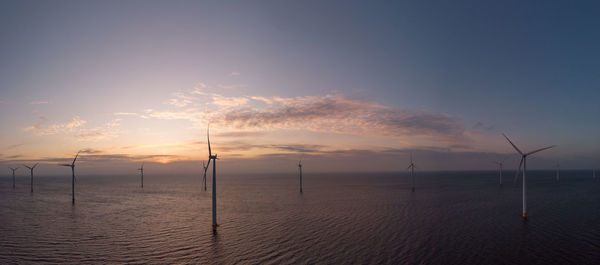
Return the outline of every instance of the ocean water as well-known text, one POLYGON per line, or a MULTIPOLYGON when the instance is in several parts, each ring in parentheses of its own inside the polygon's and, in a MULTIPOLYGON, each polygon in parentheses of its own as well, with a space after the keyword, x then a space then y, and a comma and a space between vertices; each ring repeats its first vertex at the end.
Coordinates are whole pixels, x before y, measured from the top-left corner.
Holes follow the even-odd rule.
POLYGON ((144 190, 140 188, 138 175, 79 177, 76 186, 76 206, 71 205, 70 177, 36 177, 33 195, 29 191, 29 177, 17 177, 17 188, 12 190, 12 178, 0 177, 0 264, 57 263, 90 264, 98 263, 163 264, 169 263, 198 264, 600 264, 600 181, 594 182, 589 171, 561 171, 561 181, 557 183, 550 171, 528 171, 529 220, 525 222, 521 219, 521 187, 512 183, 512 175, 507 170, 504 187, 499 187, 496 172, 485 172, 422 172, 417 174, 417 190, 411 193, 409 177, 406 173, 316 174, 304 173, 304 194, 298 192, 297 175, 223 175, 218 177, 218 233, 212 233, 210 182, 206 192, 201 189, 200 177, 194 176, 168 176, 146 175, 144 190))

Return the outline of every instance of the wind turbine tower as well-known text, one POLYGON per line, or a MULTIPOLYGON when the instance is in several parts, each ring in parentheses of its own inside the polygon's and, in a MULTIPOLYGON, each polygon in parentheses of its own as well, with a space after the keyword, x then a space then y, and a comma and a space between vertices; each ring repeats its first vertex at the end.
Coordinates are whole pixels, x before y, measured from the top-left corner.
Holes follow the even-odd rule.
POLYGON ((209 127, 207 130, 207 139, 209 155, 208 160, 207 169, 210 164, 211 159, 213 162, 213 170, 212 191, 212 224, 213 230, 215 233, 218 225, 217 223, 216 192, 216 166, 217 154, 213 155, 212 155, 210 143, 209 132, 209 127))
POLYGON ((518 169, 517 168, 515 179, 517 178, 521 170, 521 165, 523 168, 523 178, 522 199, 523 197, 522 204, 522 217, 525 221, 527 218, 527 195, 526 190, 527 192, 526 179, 526 159, 528 156, 541 151, 555 147, 555 145, 550 146, 538 149, 527 153, 523 153, 505 134, 502 134, 512 146, 522 157, 518 169))
POLYGON ((9 167, 12 171, 13 185, 13 189, 15 189, 15 172, 18 168, 19 170, 19 167, 13 168, 9 167))
POLYGON ((141 167, 138 169, 141 173, 141 187, 143 190, 144 184, 144 168, 143 170, 144 163, 142 163, 141 167))
POLYGON ((71 164, 61 164, 61 166, 71 167, 72 171, 72 204, 75 204, 75 178, 74 171, 76 159, 77 159, 80 152, 80 150, 76 155, 74 159, 71 164))
POLYGON ((30 167, 26 165, 23 165, 27 168, 30 169, 31 177, 30 188, 30 192, 33 193, 33 177, 34 173, 33 175, 34 168, 40 163, 36 163, 36 164, 31 167, 30 167))
POLYGON ((299 177, 300 193, 304 192, 303 191, 302 178, 302 167, 301 160, 300 160, 298 165, 299 169, 299 177))

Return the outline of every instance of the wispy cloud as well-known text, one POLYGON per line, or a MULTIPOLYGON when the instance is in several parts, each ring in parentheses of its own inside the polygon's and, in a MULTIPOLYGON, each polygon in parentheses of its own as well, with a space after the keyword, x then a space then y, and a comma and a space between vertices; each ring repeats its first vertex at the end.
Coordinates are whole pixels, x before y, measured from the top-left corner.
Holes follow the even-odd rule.
POLYGON ((13 144, 15 145, 10 145, 5 148, 7 149, 14 149, 22 146, 25 144, 13 144))
MULTIPOLYGON (((368 135, 394 137, 415 137, 450 144, 464 144, 469 141, 469 134, 461 120, 449 114, 405 109, 381 104, 373 101, 349 98, 340 94, 330 94, 323 96, 286 97, 272 96, 239 96, 233 97, 211 92, 196 88, 190 94, 203 95, 202 101, 193 97, 182 93, 176 95, 178 100, 170 103, 178 109, 157 111, 149 110, 144 115, 151 118, 171 120, 179 119, 192 121, 197 128, 204 128, 208 122, 224 130, 243 131, 297 130, 356 135, 368 135)), ((145 117, 141 114, 133 113, 115 113, 115 115, 127 115, 145 117)), ((477 127, 488 128, 482 124, 477 127)))
POLYGON ((78 140, 85 141, 96 141, 116 137, 118 133, 116 129, 120 124, 120 119, 114 119, 103 124, 104 125, 89 128, 84 126, 88 122, 76 116, 67 122, 53 124, 46 126, 48 119, 44 116, 39 116, 40 121, 31 126, 24 128, 25 131, 33 132, 35 135, 42 136, 61 134, 74 135, 78 140))
POLYGON ((249 99, 246 97, 228 97, 216 94, 212 94, 212 104, 225 107, 230 107, 241 106, 245 105, 248 101, 249 99))
POLYGON ((238 76, 241 74, 238 72, 234 72, 236 71, 232 72, 228 75, 231 76, 238 76))
POLYGON ((47 126, 45 126, 48 120, 45 116, 39 116, 40 121, 34 125, 24 128, 25 131, 30 131, 38 135, 53 135, 59 133, 70 132, 86 123, 86 121, 81 119, 77 116, 67 122, 63 123, 54 124, 47 126))
POLYGON ((267 133, 264 132, 252 131, 233 131, 229 132, 225 132, 216 134, 217 137, 221 137, 225 138, 230 137, 234 138, 249 137, 256 137, 263 136, 267 133))
POLYGON ((28 103, 31 105, 36 105, 45 104, 49 104, 49 102, 47 101, 33 101, 28 103))
POLYGON ((375 102, 348 98, 340 95, 328 95, 323 97, 271 98, 273 103, 265 108, 239 108, 230 110, 220 115, 216 115, 211 118, 211 123, 240 130, 256 130, 289 129, 304 130, 350 134, 367 134, 385 136, 413 136, 440 137, 455 139, 464 137, 464 125, 456 118, 446 114, 419 111, 405 110, 379 104, 375 102))
POLYGON ((79 151, 83 154, 99 154, 105 152, 101 150, 98 150, 90 148, 86 148, 79 151))
POLYGON ((472 130, 481 131, 492 131, 496 128, 492 125, 489 125, 485 124, 482 122, 478 121, 474 126, 473 124, 472 130))
POLYGON ((173 105, 179 107, 184 107, 192 103, 192 102, 194 98, 186 95, 180 92, 178 92, 173 94, 174 97, 169 99, 166 103, 166 104, 173 105))

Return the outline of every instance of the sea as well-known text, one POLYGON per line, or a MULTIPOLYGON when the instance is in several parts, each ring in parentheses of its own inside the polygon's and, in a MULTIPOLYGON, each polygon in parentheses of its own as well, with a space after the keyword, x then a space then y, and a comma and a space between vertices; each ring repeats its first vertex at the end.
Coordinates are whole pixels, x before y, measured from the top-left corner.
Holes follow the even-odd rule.
POLYGON ((553 171, 528 171, 528 220, 522 220, 522 182, 513 183, 514 172, 506 171, 503 186, 499 185, 498 172, 492 171, 416 172, 416 191, 411 192, 411 177, 406 173, 303 173, 303 193, 299 193, 298 174, 279 174, 217 175, 217 232, 212 229, 211 191, 212 184, 209 177, 208 188, 205 192, 199 175, 145 175, 143 190, 138 175, 77 177, 76 186, 76 204, 71 203, 71 175, 48 177, 42 176, 34 178, 34 193, 30 192, 29 176, 17 176, 15 190, 10 176, 0 177, 0 264, 341 264, 600 264, 600 180, 593 180, 591 171, 563 171, 558 182, 553 171))

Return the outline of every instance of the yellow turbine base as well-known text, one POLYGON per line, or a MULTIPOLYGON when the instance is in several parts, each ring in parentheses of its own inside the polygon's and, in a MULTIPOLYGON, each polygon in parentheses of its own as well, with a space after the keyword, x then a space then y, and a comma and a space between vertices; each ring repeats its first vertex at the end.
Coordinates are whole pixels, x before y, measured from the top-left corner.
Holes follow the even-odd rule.
POLYGON ((527 219, 527 213, 523 213, 522 216, 523 219, 527 219))

